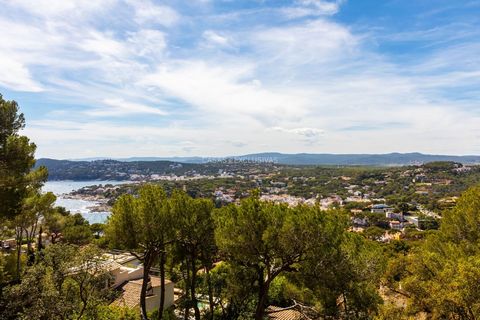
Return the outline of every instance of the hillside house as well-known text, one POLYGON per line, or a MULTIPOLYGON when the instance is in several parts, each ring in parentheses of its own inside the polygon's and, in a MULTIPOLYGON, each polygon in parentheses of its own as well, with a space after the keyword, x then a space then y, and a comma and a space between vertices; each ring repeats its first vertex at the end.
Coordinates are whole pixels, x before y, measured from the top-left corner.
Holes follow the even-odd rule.
MULTIPOLYGON (((111 305, 131 308, 136 309, 140 308, 140 295, 142 284, 142 279, 128 280, 117 288, 121 293, 119 297, 112 302, 111 305)), ((159 277, 151 276, 147 287, 146 308, 149 313, 158 309, 160 301, 160 294, 161 286, 159 277)), ((167 280, 165 284, 165 304, 164 309, 168 308, 174 304, 174 282, 167 280)))
MULTIPOLYGON (((109 260, 106 265, 106 269, 112 275, 109 285, 120 292, 119 296, 110 304, 112 305, 129 307, 130 308, 140 308, 140 293, 142 284, 143 266, 140 265, 136 267, 128 267, 113 260, 109 260)), ((147 289, 147 295, 146 302, 147 312, 151 312, 157 310, 160 302, 160 292, 161 286, 159 277, 151 275, 149 281, 147 289)), ((174 303, 174 284, 172 281, 166 280, 165 287, 165 308, 171 307, 174 303)))
POLYGON ((385 204, 376 204, 371 207, 371 212, 374 213, 380 213, 385 214, 388 212, 393 212, 394 210, 395 209, 385 204))
POLYGON ((402 230, 404 228, 404 224, 403 222, 395 221, 390 221, 389 224, 390 228, 394 230, 402 230))
POLYGON ((403 221, 403 213, 400 212, 398 213, 391 211, 387 211, 385 214, 386 218, 391 219, 396 219, 400 221, 403 221))

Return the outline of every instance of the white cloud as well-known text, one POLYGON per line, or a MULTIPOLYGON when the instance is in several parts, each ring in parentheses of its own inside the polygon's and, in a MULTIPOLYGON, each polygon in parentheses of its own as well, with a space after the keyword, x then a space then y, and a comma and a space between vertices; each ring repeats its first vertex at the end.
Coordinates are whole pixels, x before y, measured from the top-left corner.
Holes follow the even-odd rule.
POLYGON ((24 65, 8 56, 0 52, 0 85, 19 91, 37 92, 42 91, 42 86, 35 81, 29 71, 24 65))
POLYGON ((147 76, 139 82, 140 85, 158 88, 170 95, 174 96, 203 111, 227 117, 248 116, 251 121, 271 122, 278 118, 302 116, 304 99, 286 92, 276 91, 260 87, 257 81, 251 78, 254 71, 251 64, 231 65, 217 62, 207 63, 202 61, 176 62, 171 61, 168 65, 161 66, 156 73, 147 76))
POLYGON ((337 1, 311 0, 296 0, 296 6, 282 8, 281 11, 282 13, 289 18, 298 18, 308 16, 312 16, 333 15, 339 12, 341 3, 342 1, 337 0, 337 1))
POLYGON ((324 131, 319 129, 313 128, 298 128, 288 129, 280 127, 273 127, 272 129, 276 131, 294 134, 302 136, 309 138, 317 137, 324 134, 324 131))
POLYGON ((6 0, 2 0, 3 6, 12 6, 23 9, 33 15, 45 18, 53 18, 69 16, 69 18, 76 17, 102 11, 107 9, 117 1, 115 0, 104 0, 100 1, 84 0, 36 0, 34 2, 27 0, 16 0, 12 1, 6 0))
POLYGON ((157 108, 133 102, 129 102, 119 98, 114 98, 112 99, 103 99, 104 108, 99 108, 91 110, 85 111, 85 115, 86 114, 93 116, 107 116, 112 117, 129 115, 142 114, 149 114, 162 116, 167 115, 167 113, 157 108))
POLYGON ((78 46, 82 51, 95 53, 101 57, 124 57, 128 55, 128 50, 124 43, 114 39, 112 36, 104 33, 92 30, 84 35, 82 40, 78 46))
POLYGON ((289 67, 293 65, 304 65, 318 63, 323 63, 327 61, 339 61, 343 59, 348 59, 352 51, 357 49, 359 39, 343 26, 326 20, 319 19, 314 21, 286 27, 267 28, 251 34, 250 44, 256 49, 256 54, 265 59, 270 63, 281 63, 279 67, 285 66, 289 67))
POLYGON ((157 30, 151 29, 142 29, 139 31, 131 34, 127 41, 133 46, 133 50, 136 55, 143 57, 155 58, 156 57, 162 56, 167 46, 165 33, 157 30))
POLYGON ((222 46, 228 46, 230 43, 229 39, 225 36, 221 35, 218 33, 214 31, 210 30, 206 30, 203 34, 203 38, 206 40, 207 44, 217 45, 222 46))
POLYGON ((180 15, 172 8, 168 6, 162 5, 157 5, 149 0, 126 0, 134 8, 135 12, 135 20, 138 24, 143 25, 145 24, 160 25, 167 27, 173 26, 175 24, 180 20, 180 15))

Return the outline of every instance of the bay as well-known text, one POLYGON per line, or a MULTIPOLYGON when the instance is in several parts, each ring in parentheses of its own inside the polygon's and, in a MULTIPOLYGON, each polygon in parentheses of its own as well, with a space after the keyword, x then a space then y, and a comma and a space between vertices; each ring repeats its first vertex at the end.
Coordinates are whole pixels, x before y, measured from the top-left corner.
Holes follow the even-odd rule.
POLYGON ((71 192, 87 186, 98 185, 104 185, 108 184, 115 185, 130 183, 130 181, 109 181, 105 180, 101 181, 93 180, 95 181, 76 181, 63 180, 59 181, 47 181, 42 189, 45 192, 53 192, 57 197, 56 205, 64 207, 73 214, 80 213, 90 224, 97 223, 104 223, 110 214, 110 212, 93 212, 88 208, 99 204, 95 201, 76 199, 70 199, 63 197, 67 194, 71 192))

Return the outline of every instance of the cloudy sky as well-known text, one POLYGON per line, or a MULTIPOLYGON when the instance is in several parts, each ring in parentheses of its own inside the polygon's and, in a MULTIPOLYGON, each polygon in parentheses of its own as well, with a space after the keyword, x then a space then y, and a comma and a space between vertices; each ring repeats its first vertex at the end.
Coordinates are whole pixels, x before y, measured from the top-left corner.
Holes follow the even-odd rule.
POLYGON ((6 99, 16 100, 27 117, 26 134, 38 145, 38 157, 73 158, 102 156, 115 157, 144 156, 214 156, 237 155, 264 151, 330 153, 354 153, 419 152, 449 154, 480 154, 480 0, 474 0, 289 0, 101 0, 0 0, 0 91, 6 99))

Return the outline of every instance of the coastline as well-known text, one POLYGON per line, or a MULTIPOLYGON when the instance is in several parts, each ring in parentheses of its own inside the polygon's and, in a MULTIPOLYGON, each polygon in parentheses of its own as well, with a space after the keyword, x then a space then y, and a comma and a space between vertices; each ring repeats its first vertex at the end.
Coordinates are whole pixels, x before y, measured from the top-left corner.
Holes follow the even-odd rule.
POLYGON ((73 214, 79 213, 91 223, 104 223, 110 214, 112 207, 108 203, 109 199, 104 196, 104 191, 115 188, 121 184, 127 184, 132 181, 101 181, 97 180, 85 181, 59 180, 49 180, 43 187, 43 192, 53 192, 57 197, 56 206, 62 206, 73 214))

